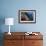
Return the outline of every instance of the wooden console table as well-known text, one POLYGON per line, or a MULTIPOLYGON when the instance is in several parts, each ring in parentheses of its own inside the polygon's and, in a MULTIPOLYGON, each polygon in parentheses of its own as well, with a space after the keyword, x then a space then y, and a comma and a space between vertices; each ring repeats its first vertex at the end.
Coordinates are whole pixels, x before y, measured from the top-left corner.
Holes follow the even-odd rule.
POLYGON ((6 31, 4 34, 4 46, 43 46, 43 35, 39 32, 34 32, 32 33, 37 33, 39 35, 25 35, 26 32, 11 32, 11 35, 8 35, 6 31))

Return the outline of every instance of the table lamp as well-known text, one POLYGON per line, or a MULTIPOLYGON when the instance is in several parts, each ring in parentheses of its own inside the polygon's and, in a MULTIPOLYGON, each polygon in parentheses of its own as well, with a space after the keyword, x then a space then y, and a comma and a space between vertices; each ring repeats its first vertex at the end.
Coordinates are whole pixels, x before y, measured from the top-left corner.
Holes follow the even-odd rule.
POLYGON ((13 25, 14 25, 14 18, 5 18, 5 25, 9 25, 9 29, 8 34, 11 35, 10 30, 10 26, 13 25))

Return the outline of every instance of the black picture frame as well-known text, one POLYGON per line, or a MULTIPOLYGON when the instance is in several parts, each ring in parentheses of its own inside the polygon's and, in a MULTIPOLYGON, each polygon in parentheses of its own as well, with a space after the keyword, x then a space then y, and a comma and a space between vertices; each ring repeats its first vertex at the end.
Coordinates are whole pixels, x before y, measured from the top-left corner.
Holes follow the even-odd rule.
POLYGON ((36 10, 19 10, 19 16, 18 14, 19 19, 19 23, 36 23, 36 10))

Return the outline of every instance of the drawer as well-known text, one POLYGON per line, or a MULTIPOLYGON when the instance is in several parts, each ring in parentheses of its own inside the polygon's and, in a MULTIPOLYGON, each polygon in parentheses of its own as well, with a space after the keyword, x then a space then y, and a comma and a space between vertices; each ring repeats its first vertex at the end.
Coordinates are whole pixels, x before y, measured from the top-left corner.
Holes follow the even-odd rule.
POLYGON ((4 42, 4 46, 23 46, 23 40, 5 40, 4 42))
POLYGON ((32 39, 36 39, 34 40, 40 39, 38 40, 43 40, 43 36, 39 35, 38 36, 36 35, 31 36, 33 35, 29 36, 31 35, 25 35, 25 40, 28 39, 26 40, 32 39))
POLYGON ((25 40, 24 42, 24 46, 43 46, 43 41, 41 40, 25 40))
POLYGON ((5 40, 4 42, 4 46, 15 46, 16 45, 16 41, 12 40, 5 40))
POLYGON ((16 39, 14 40, 20 40, 24 39, 24 36, 22 35, 17 35, 13 36, 11 35, 12 36, 8 35, 3 37, 5 38, 3 39, 8 39, 12 40, 16 39))

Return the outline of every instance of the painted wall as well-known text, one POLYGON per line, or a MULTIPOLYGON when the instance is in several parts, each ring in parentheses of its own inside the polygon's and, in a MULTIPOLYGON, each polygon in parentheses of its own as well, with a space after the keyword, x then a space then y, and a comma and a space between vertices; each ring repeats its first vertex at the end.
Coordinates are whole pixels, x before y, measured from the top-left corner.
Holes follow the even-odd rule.
MULTIPOLYGON (((15 19, 15 23, 14 26, 11 27, 11 31, 14 31, 12 32, 17 31, 38 31, 42 32, 46 31, 46 24, 45 26, 46 22, 45 19, 46 21, 46 0, 0 0, 1 2, 1 10, 0 8, 1 12, 0 17, 3 17, 1 18, 6 17, 4 18, 9 17, 13 17, 15 19), (27 9, 36 10, 36 24, 22 24, 18 23, 18 10, 20 10, 21 9, 27 9)), ((1 28, 2 32, 8 31, 8 26, 4 25, 2 25, 1 28)))

